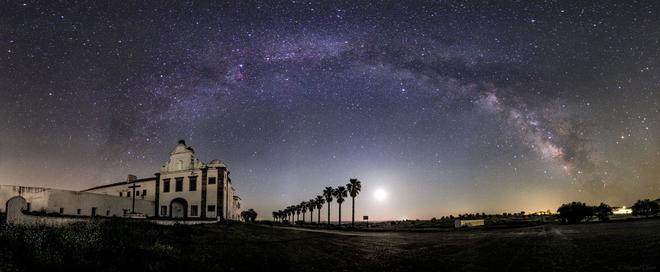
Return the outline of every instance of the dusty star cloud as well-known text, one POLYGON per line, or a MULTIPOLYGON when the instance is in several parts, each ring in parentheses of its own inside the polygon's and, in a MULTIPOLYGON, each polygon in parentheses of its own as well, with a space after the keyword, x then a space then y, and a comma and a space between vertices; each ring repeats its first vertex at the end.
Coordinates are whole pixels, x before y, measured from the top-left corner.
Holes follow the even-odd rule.
POLYGON ((365 186, 358 212, 371 215, 373 219, 426 217, 465 212, 531 211, 553 209, 564 201, 577 200, 626 205, 639 198, 657 198, 660 193, 658 105, 660 22, 658 3, 633 1, 622 3, 583 2, 523 3, 454 1, 387 4, 346 3, 317 2, 204 4, 192 2, 162 3, 92 3, 10 2, 0 12, 0 114, 4 117, 0 132, 0 183, 33 185, 80 189, 123 179, 129 173, 147 177, 157 171, 178 139, 185 139, 205 162, 217 158, 226 162, 246 205, 266 214, 275 208, 312 198, 326 186, 340 185, 357 176, 365 186), (369 198, 377 187, 388 188, 396 202, 375 203, 369 198))

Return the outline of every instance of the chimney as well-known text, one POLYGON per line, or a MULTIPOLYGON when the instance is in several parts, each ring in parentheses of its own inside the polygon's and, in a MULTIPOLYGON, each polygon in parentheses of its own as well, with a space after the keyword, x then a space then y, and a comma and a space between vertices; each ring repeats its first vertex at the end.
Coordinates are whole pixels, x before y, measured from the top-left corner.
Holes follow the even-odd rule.
POLYGON ((138 179, 137 178, 135 175, 129 174, 127 178, 127 182, 130 183, 134 182, 138 179))

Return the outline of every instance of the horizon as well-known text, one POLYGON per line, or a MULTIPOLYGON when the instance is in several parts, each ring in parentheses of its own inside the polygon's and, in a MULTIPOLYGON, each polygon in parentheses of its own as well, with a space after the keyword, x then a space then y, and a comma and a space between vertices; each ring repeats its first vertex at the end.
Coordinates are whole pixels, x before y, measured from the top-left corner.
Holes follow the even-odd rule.
MULTIPOLYGON (((362 191, 356 199, 356 220, 366 214, 374 221, 438 218, 449 214, 556 211, 561 204, 573 201, 629 207, 638 199, 660 199, 660 105, 659 3, 626 3, 572 2, 548 4, 526 3, 398 3, 385 7, 372 4, 341 3, 245 3, 205 4, 177 2, 165 8, 146 3, 95 3, 90 5, 58 3, 8 2, 0 11, 0 71, 0 115, 5 117, 0 132, 0 183, 79 190, 124 180, 131 173, 143 179, 157 173, 180 138, 186 141, 205 164, 216 158, 226 163, 244 208, 256 210, 260 219, 270 219, 271 212, 317 197, 326 186, 343 186, 353 177, 362 181, 362 191)), ((351 197, 342 204, 342 222, 351 220, 351 197)), ((337 202, 331 203, 332 220, 337 220, 337 202)), ((321 212, 322 222, 327 211, 325 204, 321 212)))

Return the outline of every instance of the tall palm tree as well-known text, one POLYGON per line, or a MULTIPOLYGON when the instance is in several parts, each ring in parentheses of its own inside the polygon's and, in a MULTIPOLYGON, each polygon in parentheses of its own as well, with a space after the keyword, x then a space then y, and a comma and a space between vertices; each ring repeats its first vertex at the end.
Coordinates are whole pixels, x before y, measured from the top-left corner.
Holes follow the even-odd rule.
POLYGON ((300 221, 300 217, 299 216, 301 212, 302 209, 300 205, 295 205, 296 217, 296 222, 300 221))
POLYGON ((346 187, 347 187, 348 192, 352 199, 352 226, 354 226, 355 220, 355 197, 360 193, 361 189, 361 181, 360 181, 356 178, 351 178, 348 183, 346 187))
POLYGON ((288 207, 289 214, 290 220, 289 219, 289 224, 292 224, 294 222, 295 216, 295 207, 292 205, 288 207))
POLYGON ((318 214, 317 220, 317 224, 320 224, 320 216, 321 208, 322 208, 325 201, 324 197, 320 195, 318 195, 315 200, 316 207, 318 212, 317 214, 318 214))
POLYGON ((310 223, 313 223, 313 212, 316 206, 315 199, 311 199, 306 203, 308 204, 308 208, 310 212, 310 223))
POLYGON ((338 224, 341 225, 341 205, 344 201, 344 198, 348 196, 348 192, 344 186, 338 186, 334 191, 334 196, 337 200, 338 206, 339 204, 339 209, 338 224))
POLYGON ((305 215, 307 211, 308 207, 309 206, 307 202, 304 201, 300 203, 301 211, 302 209, 303 218, 302 222, 305 223, 305 215))
POLYGON ((328 205, 327 214, 327 222, 329 226, 330 224, 330 204, 333 200, 334 193, 334 189, 331 187, 326 187, 323 191, 323 195, 328 205))

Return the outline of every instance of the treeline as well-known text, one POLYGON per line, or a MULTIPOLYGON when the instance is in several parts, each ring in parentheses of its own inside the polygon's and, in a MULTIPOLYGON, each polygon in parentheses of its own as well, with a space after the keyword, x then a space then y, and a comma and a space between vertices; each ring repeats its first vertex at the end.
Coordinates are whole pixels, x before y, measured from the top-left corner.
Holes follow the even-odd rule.
MULTIPOLYGON (((498 218, 517 217, 536 216, 539 214, 533 214, 529 215, 524 211, 517 213, 510 213, 506 212, 499 214, 486 214, 485 212, 479 213, 469 213, 459 214, 455 216, 454 215, 444 216, 440 217, 439 219, 435 217, 432 218, 431 221, 435 221, 439 220, 441 221, 459 219, 487 219, 498 218)), ((548 212, 547 214, 549 214, 549 210, 548 212)))
MULTIPOLYGON (((608 221, 613 213, 613 209, 608 204, 602 203, 597 206, 590 206, 582 202, 570 202, 572 203, 567 203, 560 206, 557 211, 558 213, 557 218, 561 220, 564 223, 576 223, 584 221, 588 221, 595 217, 602 221, 608 221)), ((639 200, 631 207, 633 216, 643 216, 647 217, 658 214, 660 211, 660 206, 657 202, 647 199, 639 200)))
POLYGON ((297 224, 306 224, 306 215, 309 210, 310 215, 309 220, 310 225, 314 223, 313 217, 313 213, 316 208, 317 211, 317 224, 321 224, 321 218, 320 213, 323 206, 327 203, 327 219, 326 223, 330 225, 330 204, 334 199, 338 205, 338 222, 340 226, 342 221, 341 212, 341 206, 345 199, 350 196, 352 200, 352 217, 351 222, 354 226, 355 218, 355 199, 361 191, 361 181, 356 178, 351 178, 346 186, 339 186, 335 188, 331 187, 326 187, 321 194, 307 201, 303 201, 299 204, 291 205, 281 210, 273 211, 272 214, 274 221, 284 224, 289 224, 294 221, 297 224), (301 213, 303 217, 301 222, 300 218, 301 213))

